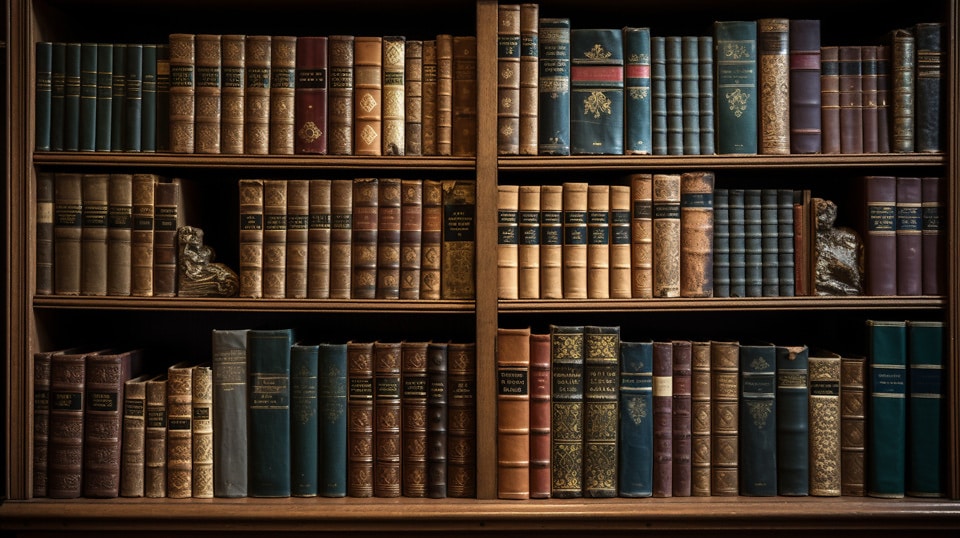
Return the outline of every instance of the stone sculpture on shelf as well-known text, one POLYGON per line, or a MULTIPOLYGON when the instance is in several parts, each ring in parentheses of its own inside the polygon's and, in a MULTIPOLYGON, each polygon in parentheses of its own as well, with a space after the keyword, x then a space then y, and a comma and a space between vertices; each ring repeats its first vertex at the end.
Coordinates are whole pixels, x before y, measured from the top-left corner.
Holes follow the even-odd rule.
POLYGON ((838 210, 837 206, 833 201, 812 197, 811 202, 816 225, 814 243, 814 279, 816 295, 829 296, 861 295, 863 288, 863 243, 858 233, 852 228, 835 226, 838 210))
POLYGON ((239 290, 239 280, 237 274, 223 263, 214 263, 215 253, 211 247, 204 245, 203 238, 203 229, 191 226, 183 226, 178 229, 178 295, 182 297, 231 297, 236 296, 239 290))

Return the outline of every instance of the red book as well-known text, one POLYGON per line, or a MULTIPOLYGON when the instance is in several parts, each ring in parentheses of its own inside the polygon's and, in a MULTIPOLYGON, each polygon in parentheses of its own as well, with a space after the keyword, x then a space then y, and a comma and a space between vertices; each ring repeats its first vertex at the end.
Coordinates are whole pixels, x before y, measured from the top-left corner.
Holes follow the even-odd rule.
POLYGON ((922 223, 922 202, 921 179, 917 177, 898 177, 896 193, 896 269, 897 295, 914 296, 922 294, 922 258, 923 254, 922 223))
POLYGON ((692 486, 691 478, 692 450, 692 342, 688 340, 677 340, 672 342, 672 370, 673 374, 672 389, 672 476, 673 480, 672 487, 673 496, 691 496, 692 486))
POLYGON ((673 374, 673 342, 654 342, 653 353, 653 453, 654 460, 653 471, 653 497, 671 497, 673 492, 673 426, 672 422, 673 402, 672 378, 673 374))
POLYGON ((318 154, 322 155, 327 153, 327 75, 328 53, 326 36, 302 36, 297 38, 295 101, 295 154, 318 154))
POLYGON ((864 176, 863 195, 864 210, 863 225, 865 288, 865 295, 897 295, 897 255, 896 220, 897 180, 895 176, 864 176))
POLYGON ((550 333, 533 333, 530 337, 530 416, 529 420, 530 440, 530 498, 549 498, 551 489, 550 466, 551 442, 551 411, 550 402, 551 398, 550 341, 550 333))
POLYGON ((861 51, 860 46, 839 46, 839 86, 840 136, 841 154, 856 154, 863 153, 863 102, 861 64, 861 51))

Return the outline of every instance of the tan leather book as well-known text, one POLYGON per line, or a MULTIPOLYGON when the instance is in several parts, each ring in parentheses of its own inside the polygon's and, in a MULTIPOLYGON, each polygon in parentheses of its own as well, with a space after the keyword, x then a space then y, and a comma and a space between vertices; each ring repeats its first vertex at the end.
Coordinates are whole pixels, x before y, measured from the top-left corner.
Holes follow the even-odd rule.
POLYGON ((382 105, 381 110, 382 120, 381 155, 405 155, 405 87, 404 78, 406 47, 406 37, 393 35, 382 37, 382 77, 381 81, 382 93, 382 105))
POLYGON ((222 37, 218 34, 197 34, 195 38, 196 63, 195 72, 195 153, 218 154, 221 150, 221 120, 222 70, 221 66, 222 56, 222 37))
POLYGON ((586 218, 587 230, 586 246, 587 278, 587 297, 594 299, 605 299, 610 297, 610 185, 590 184, 588 188, 587 197, 587 214, 586 218))
POLYGON ((520 155, 538 155, 539 60, 539 4, 533 3, 520 3, 520 84, 519 149, 520 155))
POLYGON ((131 292, 131 252, 132 230, 133 174, 127 173, 111 173, 109 177, 108 197, 107 232, 108 241, 107 250, 107 283, 106 294, 112 296, 129 296, 131 292))
POLYGON ((330 298, 330 250, 331 220, 331 197, 332 179, 310 179, 309 184, 308 233, 307 256, 307 298, 330 298))
POLYGON ((476 230, 476 182, 472 180, 444 180, 442 184, 443 192, 443 229, 441 255, 441 299, 463 299, 470 300, 475 298, 476 230))
POLYGON ((166 496, 170 498, 192 498, 192 463, 193 459, 192 436, 192 421, 193 417, 192 402, 193 364, 187 361, 182 361, 168 367, 166 389, 167 428, 166 453, 166 496))
POLYGON ((436 106, 436 155, 446 156, 452 154, 453 102, 453 34, 437 34, 436 40, 437 77, 436 106))
POLYGON ((438 80, 437 43, 436 39, 423 40, 421 84, 422 82, 422 109, 421 113, 422 155, 429 156, 437 154, 437 98, 438 80))
POLYGON ((373 496, 374 473, 374 388, 373 375, 374 363, 373 342, 347 341, 348 370, 347 375, 347 412, 348 416, 347 447, 347 493, 348 497, 363 498, 373 496))
POLYGON ((223 34, 221 40, 221 99, 220 152, 226 154, 244 154, 244 130, 246 79, 246 36, 241 34, 223 34))
POLYGON ((270 101, 271 83, 272 37, 268 35, 246 35, 245 67, 246 87, 244 99, 244 154, 269 154, 270 114, 271 110, 270 101))
POLYGON ((498 473, 497 477, 498 497, 502 499, 530 499, 530 395, 529 391, 531 327, 519 328, 500 328, 497 332, 496 350, 497 376, 497 451, 498 473))
POLYGON ((442 183, 438 180, 424 179, 423 183, 422 192, 423 199, 422 216, 420 279, 420 299, 427 300, 440 300, 441 270, 441 251, 443 226, 442 183))
POLYGON ((518 196, 518 299, 535 299, 540 297, 540 243, 541 239, 540 220, 540 207, 541 185, 520 185, 518 196))
POLYGON ((401 409, 402 479, 402 494, 406 497, 425 497, 427 484, 427 392, 428 388, 427 373, 427 352, 429 341, 403 341, 401 348, 401 372, 402 378, 401 409))
POLYGON ((588 225, 587 221, 588 203, 588 182, 564 182, 563 187, 563 245, 562 249, 563 285, 563 293, 562 298, 567 299, 588 298, 588 225))
POLYGON ((649 173, 636 173, 629 176, 631 188, 631 215, 632 253, 631 257, 632 267, 632 298, 649 298, 653 296, 653 201, 652 187, 653 175, 649 173))
POLYGON ((347 299, 351 298, 352 290, 352 247, 353 179, 334 179, 331 184, 330 264, 330 298, 347 299))
POLYGON ((478 123, 477 112, 478 89, 477 84, 477 43, 476 36, 453 36, 453 77, 452 84, 453 88, 452 133, 452 156, 476 156, 478 123))
POLYGON ((146 415, 146 383, 154 374, 144 374, 126 381, 124 385, 122 420, 122 441, 120 463, 120 484, 119 495, 123 497, 144 497, 144 490, 146 415))
POLYGON ((446 343, 448 368, 448 405, 447 416, 448 420, 447 459, 447 496, 457 498, 477 498, 477 417, 476 346, 475 342, 452 342, 446 343))
POLYGON ((759 132, 758 148, 761 154, 790 154, 790 92, 783 89, 789 88, 790 76, 789 38, 790 21, 786 18, 762 18, 757 21, 758 84, 759 96, 758 110, 759 132))
POLYGON ((310 204, 310 181, 303 179, 288 179, 287 183, 286 256, 285 297, 290 298, 307 298, 309 231, 308 223, 310 204))
POLYGON ((560 299, 564 298, 563 289, 563 185, 542 185, 540 197, 540 297, 544 299, 560 299))
POLYGON ((520 89, 521 53, 520 21, 521 13, 519 4, 502 3, 498 5, 497 32, 498 36, 497 113, 497 155, 519 155, 520 89))
POLYGON ((715 177, 713 172, 698 171, 681 173, 680 199, 680 297, 713 297, 713 237, 714 229, 713 196, 715 177))
POLYGON ((865 422, 866 414, 865 388, 867 372, 865 356, 841 356, 840 394, 841 398, 840 434, 841 452, 840 456, 841 482, 841 494, 845 496, 864 496, 866 491, 866 470, 865 466, 866 450, 866 439, 865 422))
POLYGON ((422 226, 423 200, 422 196, 423 182, 419 179, 403 179, 401 183, 400 259, 399 299, 420 299, 422 244, 422 226))
POLYGON ((262 284, 263 298, 286 298, 286 222, 288 193, 287 180, 283 179, 264 179, 263 184, 263 239, 262 284))
POLYGON ((176 297, 177 289, 177 229, 184 223, 185 215, 184 211, 182 182, 178 177, 167 180, 161 180, 155 184, 153 250, 153 296, 176 297))
POLYGON ((328 98, 328 154, 333 155, 353 155, 354 95, 354 35, 329 35, 328 40, 328 67, 329 71, 328 98))
POLYGON ((375 341, 373 345, 374 429, 374 476, 373 493, 375 497, 399 497, 401 492, 401 438, 400 434, 401 414, 401 342, 375 341))
POLYGON ((404 154, 414 156, 422 155, 422 131, 423 87, 422 81, 423 71, 423 41, 411 39, 406 41, 404 67, 404 154))
POLYGON ((351 264, 352 268, 351 279, 351 297, 355 299, 371 299, 376 297, 377 271, 378 222, 379 214, 379 178, 353 178, 353 208, 352 217, 353 223, 351 264))
POLYGON ((379 178, 378 185, 378 195, 376 281, 376 298, 383 299, 395 299, 399 298, 401 258, 400 260, 402 215, 401 178, 379 178))
POLYGON ((739 495, 738 450, 739 426, 738 422, 739 412, 739 342, 712 340, 711 345, 711 384, 713 401, 711 426, 712 430, 711 463, 711 495, 716 496, 735 496, 739 495))
POLYGON ((711 425, 712 421, 711 386, 711 342, 693 340, 691 346, 691 496, 708 496, 712 495, 711 484, 711 425))
POLYGON ((653 200, 652 238, 655 245, 653 261, 653 297, 680 297, 680 242, 681 238, 680 225, 680 196, 681 174, 654 174, 652 188, 653 200))
POLYGON ((81 180, 82 198, 82 218, 80 244, 81 273, 80 278, 80 294, 88 296, 103 296, 107 293, 108 231, 109 180, 108 173, 84 173, 81 180))
POLYGON ((809 494, 813 496, 841 496, 841 415, 842 411, 841 400, 842 389, 841 384, 842 359, 840 354, 824 350, 811 350, 808 357, 809 412, 809 494))
POLYGON ((55 178, 54 211, 54 292, 59 295, 81 295, 81 266, 82 206, 83 202, 82 173, 66 172, 57 172, 55 178))
POLYGON ((167 373, 165 372, 148 380, 146 386, 146 426, 144 456, 144 496, 150 498, 161 498, 166 497, 167 485, 166 471, 167 451, 166 443, 167 439, 167 373))
POLYGON ((240 297, 259 298, 263 296, 262 288, 264 203, 263 180, 259 179, 239 179, 239 211, 240 219, 239 242, 239 269, 240 297))
POLYGON ((269 139, 269 154, 290 155, 294 154, 295 140, 295 103, 296 69, 296 50, 297 40, 296 36, 274 35, 271 39, 271 62, 270 66, 271 78, 270 84, 269 139))
POLYGON ((156 185, 160 179, 160 175, 148 173, 135 173, 133 177, 133 194, 132 203, 133 217, 131 239, 131 296, 153 296, 154 284, 154 221, 156 185))
POLYGON ((632 270, 631 247, 631 215, 630 211, 631 193, 629 185, 610 185, 610 194, 610 298, 628 298, 632 296, 631 281, 632 270))
POLYGON ((214 479, 213 418, 213 373, 212 366, 208 363, 196 365, 192 370, 192 496, 196 498, 212 498, 214 494, 213 477, 214 479))
POLYGON ((498 275, 497 281, 498 299, 518 299, 518 227, 519 185, 501 185, 498 188, 497 219, 498 238, 497 245, 498 275))
POLYGON ((354 42, 354 155, 377 156, 382 154, 382 36, 356 36, 354 42))
POLYGON ((170 114, 169 118, 170 150, 175 153, 193 153, 195 148, 196 50, 194 34, 181 33, 169 34, 170 68, 170 79, 169 100, 170 114))

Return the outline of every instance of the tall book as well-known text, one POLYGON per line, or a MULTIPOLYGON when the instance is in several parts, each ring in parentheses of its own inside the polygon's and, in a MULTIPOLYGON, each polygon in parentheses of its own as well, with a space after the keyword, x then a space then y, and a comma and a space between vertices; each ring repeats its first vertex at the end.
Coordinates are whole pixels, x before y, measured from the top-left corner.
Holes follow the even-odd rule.
POLYGON ((51 60, 50 137, 50 151, 64 151, 66 99, 66 42, 53 42, 52 47, 51 60))
POLYGON ((478 56, 476 35, 454 35, 453 40, 453 76, 452 85, 453 93, 452 106, 452 143, 451 150, 453 156, 476 156, 478 120, 477 111, 478 90, 477 67, 478 56))
POLYGON ((699 65, 700 61, 700 48, 698 36, 693 35, 681 36, 681 86, 682 134, 682 154, 695 155, 701 154, 700 99, 699 93, 700 83, 699 65))
POLYGON ((838 48, 839 109, 840 130, 840 152, 846 154, 863 153, 863 98, 862 85, 863 81, 861 59, 861 47, 857 45, 845 45, 838 48))
POLYGON ((728 194, 729 257, 730 297, 746 297, 746 257, 745 212, 745 189, 739 188, 729 188, 728 194))
POLYGON ((653 349, 651 341, 629 341, 621 339, 620 344, 619 401, 620 413, 619 418, 618 463, 618 495, 622 497, 652 497, 653 469, 653 349))
POLYGON ((730 297, 730 237, 729 214, 729 188, 715 188, 713 198, 714 206, 713 210, 714 218, 713 245, 713 271, 714 297, 730 297))
POLYGON ((210 363, 205 362, 195 366, 192 370, 192 494, 193 498, 210 498, 214 497, 213 440, 213 371, 210 363))
POLYGON ((584 326, 550 324, 551 344, 551 498, 578 498, 583 496, 584 389, 584 326))
POLYGON ((891 117, 891 151, 895 153, 909 153, 915 150, 916 119, 914 106, 916 102, 916 74, 917 70, 916 37, 910 29, 902 28, 889 31, 887 39, 890 45, 891 59, 890 83, 892 99, 890 107, 891 117))
MULTIPOLYGON (((113 51, 114 43, 97 43, 96 89, 94 150, 99 151, 110 151, 112 144, 113 82, 113 62, 114 56, 113 51)), ((37 126, 41 125, 38 120, 37 126)))
POLYGON ((379 178, 377 250, 376 275, 376 297, 382 299, 399 299, 400 284, 402 209, 402 183, 400 178, 396 177, 389 178, 379 178))
POLYGON ((716 125, 717 133, 717 154, 754 154, 758 152, 758 56, 757 52, 758 36, 756 21, 731 21, 715 21, 714 29, 717 105, 716 125))
POLYGON ((220 145, 221 153, 228 154, 244 154, 244 133, 246 78, 246 36, 242 34, 222 34, 221 39, 221 140, 220 145))
POLYGON ((890 45, 882 42, 877 48, 877 125, 878 153, 890 153, 890 75, 891 70, 890 45))
POLYGON ((291 495, 290 424, 290 379, 291 349, 294 342, 293 329, 251 329, 247 336, 248 399, 248 495, 252 497, 286 497, 291 495))
POLYGON ((842 431, 845 411, 842 399, 846 389, 842 384, 842 380, 844 366, 842 357, 838 353, 821 349, 808 350, 808 370, 809 400, 808 404, 809 494, 813 496, 839 496, 842 492, 841 485, 842 471, 846 466, 842 453, 842 431))
POLYGON ((353 178, 353 200, 352 219, 353 223, 352 240, 352 248, 351 297, 357 299, 368 299, 376 297, 377 270, 378 218, 379 178, 353 178))
POLYGON ((437 155, 437 71, 437 39, 424 39, 423 43, 421 84, 422 82, 421 141, 421 153, 426 156, 437 155))
POLYGON ((905 494, 907 438, 907 325, 905 321, 892 321, 868 319, 866 323, 869 373, 866 387, 868 402, 866 449, 868 453, 866 472, 867 496, 886 498, 902 498, 905 494))
POLYGON ((759 93, 758 110, 759 133, 758 148, 759 152, 765 154, 790 154, 790 21, 786 18, 762 18, 757 20, 757 76, 759 93))
POLYGON ((821 90, 821 154, 841 154, 840 125, 840 96, 839 73, 839 47, 832 45, 822 45, 821 50, 820 75, 821 90))
POLYGON ((684 153, 683 110, 682 102, 683 98, 682 40, 682 36, 673 35, 664 37, 664 53, 666 104, 666 154, 671 155, 680 155, 684 153))
POLYGON ((258 298, 263 296, 262 276, 263 262, 264 184, 262 179, 240 179, 238 183, 239 197, 239 268, 240 297, 258 298))
POLYGON ((373 497, 375 440, 374 435, 374 387, 373 374, 374 362, 372 341, 347 341, 347 422, 348 428, 346 438, 347 470, 347 496, 352 497, 373 497))
MULTIPOLYGON (((196 59, 195 34, 175 33, 169 35, 170 57, 170 114, 169 118, 170 140, 170 151, 177 153, 194 153, 195 146, 196 59)), ((137 135, 137 144, 131 144, 130 137, 125 137, 127 148, 139 146, 140 136, 137 135)), ((128 68, 128 104, 130 100, 129 89, 131 85, 130 77, 131 73, 128 68)), ((134 50, 128 46, 128 66, 131 60, 131 54, 134 50)), ((129 123, 131 114, 127 114, 129 123)))
POLYGON ((692 363, 693 342, 689 340, 672 340, 672 367, 673 371, 672 392, 672 495, 676 497, 688 497, 692 495, 692 363))
POLYGON ((497 257, 498 265, 497 286, 499 299, 517 299, 519 295, 519 249, 518 232, 519 186, 502 184, 497 187, 498 191, 497 210, 497 257))
POLYGON ((879 149, 879 130, 878 126, 879 114, 877 93, 878 89, 878 77, 879 45, 861 45, 861 61, 862 123, 863 153, 877 153, 879 149))
POLYGON ((896 184, 896 294, 904 296, 921 295, 923 287, 923 245, 922 228, 922 186, 920 177, 897 176, 896 184))
POLYGON ((617 497, 618 487, 617 478, 619 411, 619 388, 620 326, 589 325, 584 327, 583 420, 583 497, 617 497))
POLYGON ((760 188, 760 245, 761 267, 761 296, 779 296, 779 277, 780 273, 779 260, 779 229, 778 190, 774 188, 760 188))
POLYGON ((381 155, 405 155, 405 95, 404 72, 406 52, 406 40, 404 36, 391 35, 382 37, 382 77, 381 81, 382 93, 382 124, 381 155))
POLYGON ((944 59, 946 54, 943 23, 935 22, 924 22, 914 25, 913 30, 915 38, 915 123, 914 150, 921 153, 942 151, 944 136, 942 108, 944 89, 944 59))
POLYGON ((632 298, 649 298, 653 296, 653 259, 654 255, 653 244, 653 174, 640 172, 629 175, 631 190, 631 228, 632 298))
POLYGON ((195 72, 196 76, 195 99, 195 153, 216 154, 221 153, 222 89, 223 85, 222 70, 222 36, 218 34, 197 34, 195 38, 196 59, 195 72))
POLYGON ((427 394, 429 387, 427 376, 428 347, 430 343, 426 341, 403 340, 401 347, 401 466, 402 471, 401 482, 401 494, 406 497, 426 497, 427 479, 427 453, 428 449, 427 428, 427 394))
POLYGON ((682 174, 657 173, 653 175, 652 190, 653 215, 652 220, 652 240, 654 245, 653 258, 653 282, 652 293, 653 297, 679 297, 681 285, 681 182, 682 174))
POLYGON ((540 203, 540 297, 544 299, 559 299, 563 297, 563 185, 542 185, 540 203))
POLYGON ((107 295, 116 296, 129 296, 131 292, 131 260, 133 185, 133 173, 110 173, 108 183, 107 244, 107 256, 106 267, 107 271, 106 290, 107 295))
POLYGON ((83 174, 75 172, 57 172, 54 178, 54 200, 53 231, 54 253, 53 267, 54 273, 54 293, 60 295, 79 295, 81 290, 82 215, 83 193, 82 180, 83 174))
POLYGON ((65 59, 64 109, 63 124, 63 151, 79 151, 80 124, 81 64, 81 54, 82 44, 78 42, 68 42, 66 46, 65 59))
POLYGON ((673 347, 671 341, 654 341, 652 347, 653 375, 653 474, 652 487, 653 497, 671 497, 673 493, 673 386, 673 347))
MULTIPOLYGON (((795 236, 797 228, 795 221, 796 206, 795 201, 795 191, 791 189, 776 189, 777 197, 777 230, 778 246, 777 250, 778 264, 778 296, 796 296, 796 278, 797 266, 803 267, 803 262, 797 263, 798 253, 802 254, 805 250, 796 248, 797 240, 795 236)), ((800 230, 802 234, 803 229, 801 224, 800 230)))
POLYGON ((822 124, 821 119, 821 37, 820 32, 821 24, 819 19, 789 19, 789 40, 789 131, 790 153, 799 154, 819 153, 821 149, 822 124))
POLYGON ((354 150, 354 46, 355 36, 351 35, 338 34, 328 36, 328 59, 329 79, 327 104, 328 114, 328 153, 332 155, 352 155, 354 150))
POLYGON ((589 197, 589 184, 585 182, 565 182, 562 186, 562 219, 563 238, 562 243, 562 282, 563 290, 562 299, 588 298, 588 225, 587 221, 589 197))
POLYGON ((713 172, 682 172, 680 184, 680 283, 679 296, 684 297, 713 297, 713 265, 714 211, 713 202, 715 177, 713 172))
POLYGON ((401 417, 401 357, 402 343, 377 340, 373 346, 373 369, 374 399, 373 428, 374 441, 373 496, 378 497, 398 497, 401 493, 401 437, 400 433, 401 417))
POLYGON ((169 121, 163 121, 163 118, 169 118, 170 63, 169 54, 169 43, 159 43, 156 47, 156 72, 156 118, 160 118, 155 124, 156 151, 170 151, 170 140, 169 121))
POLYGON ((840 480, 841 496, 864 496, 866 492, 866 411, 867 405, 865 388, 867 380, 867 363, 864 355, 843 355, 841 361, 840 394, 841 398, 840 423, 840 480))
POLYGON ((272 37, 268 35, 246 35, 245 40, 245 58, 244 67, 245 71, 244 114, 244 133, 243 138, 245 154, 269 154, 271 73, 272 47, 272 37))
POLYGON ((691 492, 691 496, 712 496, 711 479, 712 395, 710 362, 711 360, 711 344, 709 340, 693 340, 691 346, 691 492))
POLYGON ((426 495, 431 498, 444 498, 448 496, 448 461, 449 427, 448 422, 449 390, 449 342, 429 342, 427 353, 427 392, 426 397, 427 455, 427 472, 426 495))
POLYGON ((758 297, 763 295, 764 256, 763 243, 763 188, 749 188, 743 190, 743 247, 745 296, 752 297, 758 297))
POLYGON ((520 185, 518 195, 518 297, 524 299, 531 299, 540 298, 540 269, 541 217, 540 213, 541 205, 541 185, 520 185))
POLYGON ((576 28, 571 30, 571 70, 570 93, 571 155, 597 154, 624 154, 624 75, 623 34, 621 29, 586 29, 576 28))
POLYGON ((862 234, 864 246, 865 295, 897 295, 897 177, 890 176, 866 175, 862 177, 863 209, 862 234))
POLYGON ((773 344, 759 342, 740 344, 740 359, 740 436, 739 440, 740 454, 739 470, 741 495, 752 496, 777 496, 777 433, 776 366, 776 350, 773 344))
POLYGON ((355 36, 354 44, 354 155, 382 155, 382 64, 383 38, 379 36, 355 36))
POLYGON ((35 295, 50 295, 54 293, 54 274, 55 240, 54 235, 55 181, 55 172, 49 171, 41 171, 36 174, 36 207, 35 282, 35 295))
POLYGON ((945 224, 944 213, 945 204, 944 199, 945 192, 942 178, 934 176, 921 177, 922 198, 921 196, 922 244, 921 250, 923 254, 922 269, 922 295, 942 295, 946 289, 945 278, 946 273, 942 261, 945 255, 946 249, 944 228, 945 224))
POLYGON ((108 224, 109 188, 109 174, 88 172, 83 174, 81 179, 82 199, 80 248, 81 268, 80 281, 80 295, 105 296, 107 290, 108 224))
MULTIPOLYGON (((159 95, 159 55, 161 50, 169 51, 169 43, 162 44, 144 43, 142 53, 142 60, 143 66, 141 90, 140 152, 156 152, 158 140, 158 127, 162 123, 169 129, 169 122, 164 122, 158 122, 157 107, 159 95)), ((169 106, 165 117, 169 119, 169 106)), ((169 99, 169 86, 166 94, 169 99)))
POLYGON ((318 495, 325 497, 345 497, 347 492, 347 343, 319 343, 318 353, 319 371, 318 396, 318 430, 319 434, 318 457, 318 495))
POLYGON ((122 434, 120 464, 120 474, 119 497, 144 497, 146 414, 146 382, 154 376, 150 374, 142 374, 126 381, 124 385, 124 393, 122 405, 122 434))
POLYGON ((271 35, 270 83, 269 100, 270 105, 269 116, 269 154, 290 155, 294 153, 295 139, 295 109, 297 37, 286 35, 271 35))
POLYGON ((423 181, 419 179, 403 179, 400 186, 401 208, 400 224, 399 299, 419 299, 421 282, 423 190, 423 181))
POLYGON ((519 155, 519 150, 521 89, 520 91, 521 49, 520 23, 521 9, 519 3, 498 4, 497 33, 497 146, 497 155, 519 155))
POLYGON ((521 2, 520 7, 520 81, 519 154, 531 156, 538 154, 539 100, 539 57, 540 51, 539 20, 539 4, 530 2, 521 2))
POLYGON ((177 178, 159 181, 155 185, 154 209, 153 256, 153 295, 169 297, 176 296, 177 290, 177 262, 178 258, 177 231, 179 227, 185 223, 185 212, 182 182, 177 178))
POLYGON ((623 32, 624 62, 624 123, 625 127, 624 144, 624 154, 652 154, 651 91, 651 70, 650 27, 624 27, 623 32))
POLYGON ((422 83, 423 67, 423 40, 410 39, 406 41, 405 49, 404 72, 404 155, 422 156, 422 133, 423 87, 422 83))
POLYGON ((166 446, 167 430, 167 372, 163 371, 147 381, 146 388, 146 427, 144 453, 144 496, 148 498, 161 498, 166 497, 166 460, 167 450, 166 446))
POLYGON ((908 414, 907 419, 907 452, 909 456, 906 469, 906 494, 916 497, 942 497, 945 492, 945 473, 946 455, 943 439, 946 395, 943 377, 945 357, 944 350, 944 324, 940 321, 921 321, 909 320, 907 324, 907 359, 909 367, 907 393, 908 414))
POLYGON ((699 35, 698 40, 698 49, 699 61, 698 65, 699 83, 700 149, 702 155, 712 155, 716 153, 715 104, 716 100, 714 74, 714 40, 712 35, 699 35))
MULTIPOLYGON (((794 345, 790 346, 778 345, 776 349, 776 390, 775 394, 777 418, 776 446, 777 456, 777 478, 778 494, 788 496, 801 496, 809 494, 809 478, 810 474, 809 455, 809 432, 810 428, 809 413, 810 388, 808 380, 809 348, 804 345, 794 345)), ((837 376, 837 388, 839 388, 839 376, 837 376)))
POLYGON ((497 332, 497 417, 498 499, 530 499, 530 390, 531 332, 530 327, 516 329, 500 327, 497 332))
POLYGON ((352 234, 353 220, 352 216, 353 196, 353 179, 334 179, 331 184, 330 245, 330 298, 350 299, 351 295, 352 269, 352 234))
POLYGON ((263 219, 262 262, 262 293, 264 298, 286 298, 286 263, 288 184, 287 179, 263 179, 263 219))
POLYGON ((308 263, 310 203, 310 181, 305 179, 288 179, 287 184, 285 282, 284 291, 287 298, 307 298, 309 268, 308 263))
POLYGON ((292 345, 290 353, 290 447, 291 497, 314 497, 318 495, 319 461, 318 445, 320 441, 318 428, 319 416, 319 404, 318 391, 320 375, 319 368, 319 345, 300 340, 292 345))
POLYGON ((441 285, 441 252, 443 229, 442 183, 438 180, 424 179, 422 185, 421 255, 420 268, 420 300, 433 300, 440 299, 441 285))
POLYGON ((294 134, 294 151, 298 154, 314 154, 323 155, 327 153, 328 131, 327 127, 328 105, 328 36, 301 36, 297 38, 296 58, 294 111, 295 115, 294 134))
POLYGON ((473 299, 475 295, 476 233, 476 182, 472 180, 443 180, 442 185, 443 225, 441 251, 441 299, 473 299))
POLYGON ((33 497, 47 497, 47 474, 49 439, 49 427, 51 367, 51 359, 53 355, 75 350, 56 350, 52 351, 38 351, 33 354, 33 419, 34 423, 33 436, 33 497))
POLYGON ((728 340, 711 340, 711 376, 713 404, 712 412, 711 483, 712 496, 735 496, 739 494, 739 452, 738 447, 740 439, 739 418, 739 342, 728 340))
POLYGON ((167 396, 166 409, 167 413, 166 466, 166 497, 171 498, 192 498, 193 452, 192 425, 193 365, 190 361, 182 361, 167 367, 167 396))
POLYGON ((570 155, 571 59, 571 22, 569 18, 555 18, 541 17, 539 23, 539 92, 538 153, 542 155, 570 155))
POLYGON ((610 192, 610 288, 610 298, 628 298, 632 297, 631 220, 631 189, 629 185, 610 185, 610 192))
POLYGON ((235 329, 225 328, 211 330, 211 363, 213 378, 213 492, 215 497, 245 497, 248 489, 247 451, 242 449, 245 445, 247 437, 247 367, 246 356, 248 329, 235 329))
POLYGON ((448 365, 448 425, 447 496, 455 498, 475 498, 477 494, 477 371, 476 342, 452 342, 447 345, 448 365))
POLYGON ((550 404, 551 400, 550 337, 549 332, 537 332, 530 335, 529 414, 529 484, 530 498, 534 499, 549 498, 551 491, 550 473, 551 467, 551 417, 550 404))
POLYGON ((610 298, 610 185, 593 184, 588 186, 587 199, 587 214, 586 218, 587 230, 587 260, 587 298, 610 298))
POLYGON ((667 133, 667 83, 666 38, 662 36, 651 36, 651 94, 652 152, 657 155, 664 155, 668 154, 667 133))
POLYGON ((436 137, 436 155, 447 156, 452 155, 453 103, 453 83, 454 71, 453 62, 454 50, 453 35, 445 33, 436 35, 437 80, 435 125, 436 137))
POLYGON ((78 349, 68 353, 57 354, 51 357, 50 370, 50 385, 49 430, 47 472, 47 497, 58 499, 77 498, 83 494, 83 480, 84 414, 86 406, 85 390, 86 356, 90 351, 78 349))
POLYGON ((52 86, 53 66, 53 43, 49 41, 38 41, 35 46, 35 80, 34 97, 36 101, 35 108, 35 137, 34 146, 37 151, 50 151, 51 147, 50 141, 52 128, 51 123, 52 86))
POLYGON ((80 78, 78 150, 83 151, 96 151, 97 109, 98 43, 91 43, 83 42, 80 48, 80 78))
POLYGON ((307 285, 306 296, 310 298, 329 298, 330 292, 330 259, 331 207, 332 179, 309 179, 307 235, 307 285))

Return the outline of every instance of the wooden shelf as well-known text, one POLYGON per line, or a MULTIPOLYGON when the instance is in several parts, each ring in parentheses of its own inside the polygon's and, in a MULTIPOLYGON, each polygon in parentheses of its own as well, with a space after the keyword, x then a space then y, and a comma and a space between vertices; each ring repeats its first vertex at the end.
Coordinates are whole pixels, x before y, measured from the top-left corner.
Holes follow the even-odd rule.
POLYGON ((583 300, 499 300, 499 309, 501 313, 591 312, 653 312, 720 311, 831 310, 866 310, 943 309, 947 301, 942 297, 805 297, 714 298, 691 298, 583 300))
POLYGON ((34 307, 48 309, 88 309, 173 311, 220 311, 296 312, 300 311, 323 312, 431 313, 472 314, 474 310, 474 302, 465 300, 441 300, 435 301, 395 300, 276 299, 222 298, 143 297, 139 298, 125 297, 37 296, 34 300, 34 307))

